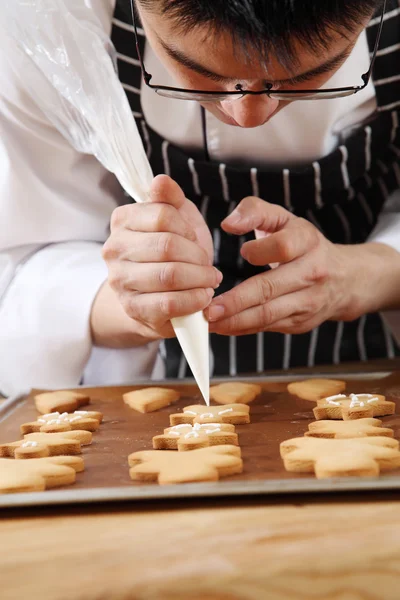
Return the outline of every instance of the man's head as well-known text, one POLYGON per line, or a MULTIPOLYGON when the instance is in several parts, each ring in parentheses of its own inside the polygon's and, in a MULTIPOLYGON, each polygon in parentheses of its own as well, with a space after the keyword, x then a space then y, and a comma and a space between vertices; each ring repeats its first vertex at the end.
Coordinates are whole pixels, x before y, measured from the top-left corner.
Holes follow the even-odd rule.
MULTIPOLYGON (((147 35, 154 50, 182 88, 215 91, 233 90, 239 82, 246 89, 263 90, 266 82, 274 84, 274 89, 315 89, 324 85, 347 58, 372 15, 382 5, 382 0, 138 0, 137 5, 147 35)), ((261 125, 286 104, 264 96, 254 96, 217 104, 207 104, 206 108, 226 123, 248 127, 261 125)), ((361 81, 353 81, 346 85, 357 85, 361 81)))

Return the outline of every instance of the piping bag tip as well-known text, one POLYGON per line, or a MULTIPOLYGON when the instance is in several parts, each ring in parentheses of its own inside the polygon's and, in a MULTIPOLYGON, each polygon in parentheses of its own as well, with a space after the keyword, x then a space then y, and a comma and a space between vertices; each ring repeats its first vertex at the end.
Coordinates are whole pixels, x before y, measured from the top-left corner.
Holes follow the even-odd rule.
POLYGON ((209 387, 210 380, 209 373, 209 332, 208 323, 202 311, 189 315, 175 318, 171 321, 178 340, 190 368, 207 406, 210 406, 209 387))

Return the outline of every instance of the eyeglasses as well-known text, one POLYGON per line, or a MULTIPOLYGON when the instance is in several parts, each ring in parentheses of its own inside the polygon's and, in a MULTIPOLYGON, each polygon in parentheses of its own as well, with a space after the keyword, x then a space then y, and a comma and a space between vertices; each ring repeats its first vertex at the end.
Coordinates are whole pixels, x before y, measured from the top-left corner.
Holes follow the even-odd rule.
POLYGON ((362 85, 347 87, 324 89, 292 90, 272 90, 273 84, 267 84, 265 89, 257 91, 247 90, 243 90, 242 86, 239 82, 233 91, 216 92, 212 91, 192 90, 160 85, 154 85, 151 83, 152 75, 146 71, 139 46, 137 27, 137 21, 134 8, 133 0, 130 0, 132 15, 132 20, 134 31, 137 52, 145 84, 160 96, 182 100, 187 100, 200 102, 217 103, 225 101, 233 101, 244 97, 248 95, 255 96, 264 94, 269 97, 281 101, 316 100, 322 100, 346 97, 357 93, 366 88, 370 80, 378 49, 382 31, 387 0, 384 0, 380 22, 376 41, 369 68, 367 72, 361 75, 362 85))

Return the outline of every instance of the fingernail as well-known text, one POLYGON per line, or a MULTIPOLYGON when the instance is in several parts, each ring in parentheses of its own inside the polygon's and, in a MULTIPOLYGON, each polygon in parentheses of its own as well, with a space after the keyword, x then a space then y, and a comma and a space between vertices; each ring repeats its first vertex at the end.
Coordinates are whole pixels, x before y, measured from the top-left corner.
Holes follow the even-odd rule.
POLYGON ((206 291, 209 297, 210 297, 210 302, 211 300, 214 296, 215 292, 213 288, 206 288, 206 291))
POLYGON ((216 287, 218 287, 222 281, 223 279, 223 274, 218 269, 214 267, 217 277, 217 283, 216 287))
POLYGON ((224 316, 225 310, 224 306, 215 304, 217 305, 210 306, 208 310, 208 315, 209 321, 216 321, 220 319, 224 316))
POLYGON ((232 213, 223 221, 227 222, 227 221, 232 225, 236 224, 240 222, 242 218, 238 210, 236 209, 232 211, 232 213))

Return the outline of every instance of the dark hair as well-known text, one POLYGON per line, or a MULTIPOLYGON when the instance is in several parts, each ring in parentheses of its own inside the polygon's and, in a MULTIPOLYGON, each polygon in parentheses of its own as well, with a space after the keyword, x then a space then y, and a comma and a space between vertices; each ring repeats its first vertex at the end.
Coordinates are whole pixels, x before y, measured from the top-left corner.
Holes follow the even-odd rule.
POLYGON ((293 48, 293 41, 297 40, 316 53, 326 48, 331 40, 332 31, 337 31, 354 33, 362 22, 382 5, 382 0, 139 0, 139 4, 146 9, 159 12, 174 19, 179 33, 187 33, 204 25, 215 34, 228 31, 234 41, 248 55, 250 51, 255 51, 265 61, 271 53, 284 64, 297 62, 293 48))

